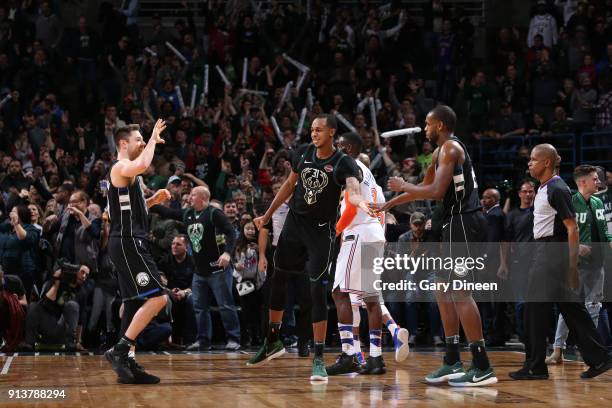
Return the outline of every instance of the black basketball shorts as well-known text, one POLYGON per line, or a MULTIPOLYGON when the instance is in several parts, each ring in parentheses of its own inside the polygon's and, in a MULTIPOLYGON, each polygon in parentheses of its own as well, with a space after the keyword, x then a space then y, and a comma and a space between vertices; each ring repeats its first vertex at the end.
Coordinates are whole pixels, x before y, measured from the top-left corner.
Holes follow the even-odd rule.
POLYGON ((280 235, 274 257, 275 270, 285 273, 307 274, 312 281, 329 278, 330 267, 334 253, 335 225, 331 222, 318 222, 307 217, 297 214, 290 210, 280 235))
POLYGON ((442 222, 442 231, 441 254, 443 260, 451 258, 456 266, 453 270, 438 271, 437 276, 445 279, 474 278, 473 273, 481 270, 474 268, 467 268, 462 265, 477 264, 476 259, 483 256, 485 248, 484 244, 487 239, 487 223, 484 215, 480 210, 468 213, 453 215, 442 222), (467 259, 471 259, 470 263, 466 263, 467 259))
POLYGON ((153 297, 159 296, 165 293, 164 287, 161 282, 160 274, 149 250, 148 241, 144 239, 131 237, 110 237, 108 242, 109 250, 109 254, 117 272, 121 296, 124 301, 137 299, 144 300, 153 297))

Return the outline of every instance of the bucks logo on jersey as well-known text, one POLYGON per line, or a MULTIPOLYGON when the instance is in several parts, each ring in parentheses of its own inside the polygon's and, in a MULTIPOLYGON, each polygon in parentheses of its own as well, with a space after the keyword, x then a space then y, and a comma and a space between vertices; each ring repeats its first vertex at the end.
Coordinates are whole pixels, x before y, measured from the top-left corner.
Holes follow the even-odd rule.
POLYGON ((202 248, 201 241, 203 237, 204 229, 202 223, 196 223, 188 226, 187 230, 192 246, 193 252, 199 253, 202 248))
POLYGON ((301 177, 303 185, 306 191, 304 197, 305 202, 309 205, 311 205, 317 202, 317 195, 322 192, 324 188, 328 185, 328 176, 325 172, 318 169, 312 168, 304 168, 301 173, 301 177))

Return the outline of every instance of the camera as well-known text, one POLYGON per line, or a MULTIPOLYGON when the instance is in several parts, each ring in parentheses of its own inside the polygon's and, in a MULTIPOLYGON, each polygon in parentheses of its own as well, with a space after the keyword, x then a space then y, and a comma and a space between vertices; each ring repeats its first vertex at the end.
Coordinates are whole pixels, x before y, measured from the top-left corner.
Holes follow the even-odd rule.
POLYGON ((64 260, 60 260, 58 263, 61 270, 60 281, 67 284, 71 284, 76 282, 76 277, 81 268, 80 265, 73 264, 68 262, 64 260))

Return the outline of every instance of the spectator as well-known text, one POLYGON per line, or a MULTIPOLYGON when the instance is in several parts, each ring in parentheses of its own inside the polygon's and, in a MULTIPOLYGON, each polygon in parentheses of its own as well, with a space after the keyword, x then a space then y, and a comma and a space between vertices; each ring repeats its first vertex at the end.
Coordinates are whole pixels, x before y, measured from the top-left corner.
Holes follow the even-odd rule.
POLYGON ((261 331, 262 324, 261 319, 260 306, 263 301, 262 297, 264 292, 261 289, 266 279, 265 270, 261 271, 258 269, 259 259, 258 238, 255 226, 252 222, 247 222, 243 226, 239 237, 237 243, 234 257, 235 261, 236 288, 240 297, 240 302, 243 313, 243 327, 246 329, 244 345, 259 344, 263 334, 261 331))
POLYGON ((28 304, 26 298, 26 293, 23 284, 18 276, 12 275, 5 275, 0 265, 0 338, 4 344, 1 350, 4 352, 9 352, 14 351, 23 338, 23 334, 25 323, 26 309, 28 304))
POLYGON ((543 0, 538 0, 537 5, 536 14, 532 18, 529 25, 529 31, 527 36, 528 40, 527 46, 531 47, 534 45, 532 40, 536 34, 542 35, 543 43, 546 47, 551 47, 557 43, 558 37, 558 33, 557 24, 554 17, 546 11, 546 2, 543 0))
POLYGON ((19 276, 23 283, 28 297, 29 298, 37 274, 35 261, 32 257, 33 250, 37 245, 40 236, 39 232, 31 223, 31 216, 30 212, 26 206, 21 204, 12 208, 9 215, 9 219, 0 224, 0 256, 2 268, 6 274, 15 275, 19 276))

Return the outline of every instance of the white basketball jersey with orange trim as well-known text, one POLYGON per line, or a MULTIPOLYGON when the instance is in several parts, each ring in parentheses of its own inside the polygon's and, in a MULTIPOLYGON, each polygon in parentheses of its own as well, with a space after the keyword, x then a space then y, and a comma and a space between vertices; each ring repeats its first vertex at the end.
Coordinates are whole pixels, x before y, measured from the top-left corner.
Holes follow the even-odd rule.
MULTIPOLYGON (((369 168, 357 159, 356 162, 362 171, 363 179, 360 185, 360 193, 366 202, 383 203, 385 202, 382 188, 378 186, 374 177, 369 168)), ((346 227, 347 228, 363 224, 373 224, 378 223, 384 226, 384 212, 378 217, 372 217, 360 209, 355 209, 357 210, 352 220, 346 227)), ((355 207, 346 200, 346 195, 343 195, 341 206, 341 219, 347 208, 354 211, 355 207)))

